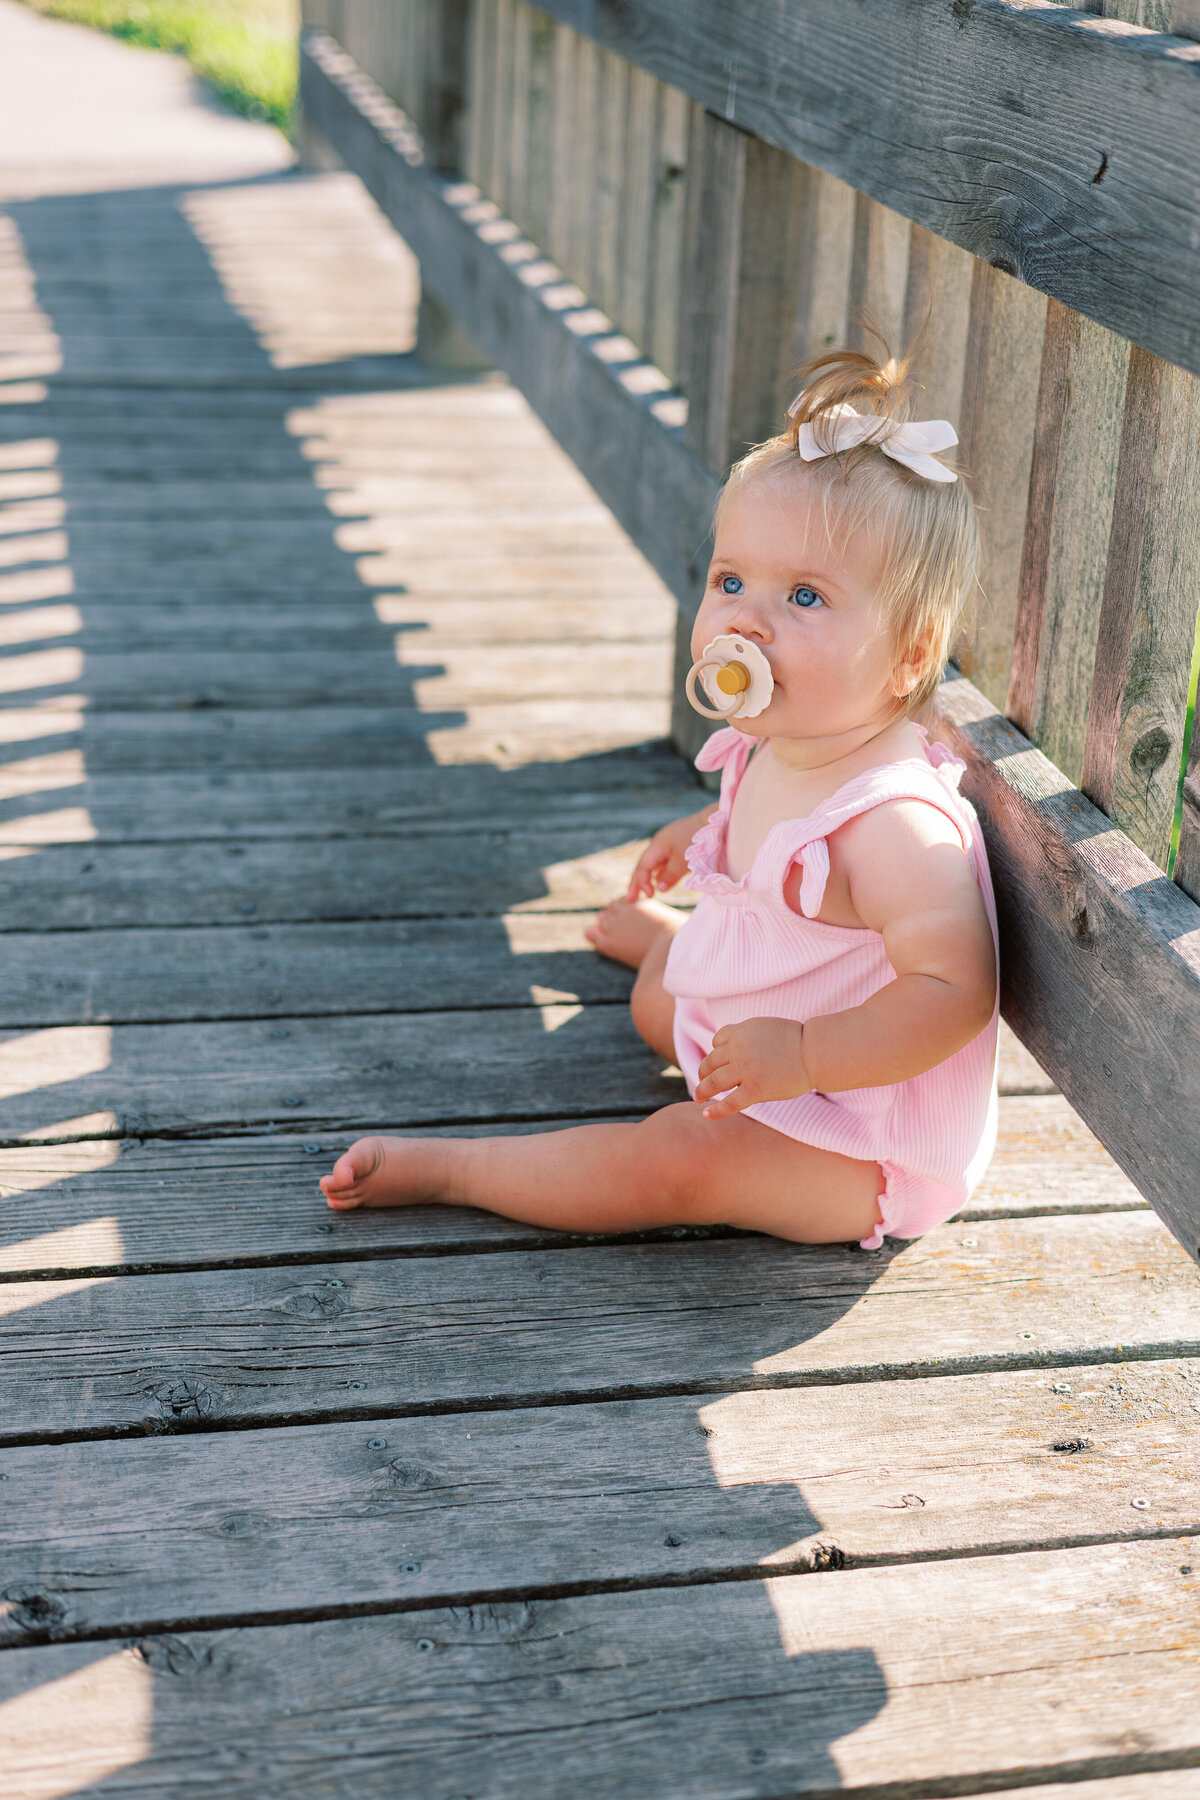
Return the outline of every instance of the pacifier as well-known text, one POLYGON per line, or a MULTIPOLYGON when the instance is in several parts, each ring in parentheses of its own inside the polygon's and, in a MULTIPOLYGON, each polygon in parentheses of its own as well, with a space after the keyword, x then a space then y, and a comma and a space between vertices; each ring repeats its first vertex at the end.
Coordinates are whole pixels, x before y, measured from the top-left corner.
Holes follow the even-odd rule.
POLYGON ((701 657, 693 664, 686 679, 685 690, 688 701, 697 712, 714 719, 750 719, 762 713, 771 700, 774 683, 769 661, 754 643, 736 634, 726 634, 717 637, 704 647, 701 657), (697 698, 696 679, 711 705, 697 698))

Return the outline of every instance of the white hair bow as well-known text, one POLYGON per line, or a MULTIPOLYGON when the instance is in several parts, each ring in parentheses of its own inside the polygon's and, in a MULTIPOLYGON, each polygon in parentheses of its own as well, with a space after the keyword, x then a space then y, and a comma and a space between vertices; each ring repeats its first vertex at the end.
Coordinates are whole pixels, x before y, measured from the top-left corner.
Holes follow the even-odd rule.
MULTIPOLYGON (((814 461, 828 454, 836 454, 871 440, 887 455, 927 479, 943 483, 957 481, 957 473, 935 459, 932 453, 950 448, 959 441, 951 422, 943 419, 908 423, 890 427, 875 414, 861 415, 849 404, 838 404, 820 415, 826 430, 829 449, 818 443, 811 423, 802 423, 798 428, 797 448, 804 461, 814 461), (885 434, 876 438, 882 425, 885 434)), ((794 416, 802 404, 802 395, 789 407, 789 416, 794 416)))

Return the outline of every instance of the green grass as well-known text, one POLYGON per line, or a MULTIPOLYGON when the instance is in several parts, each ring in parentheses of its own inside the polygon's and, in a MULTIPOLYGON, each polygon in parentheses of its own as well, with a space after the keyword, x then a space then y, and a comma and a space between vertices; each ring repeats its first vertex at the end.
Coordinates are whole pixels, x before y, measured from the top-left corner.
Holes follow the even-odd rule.
POLYGON ((1188 765, 1190 748, 1195 727, 1198 708, 1198 688, 1200 684, 1200 627, 1198 627, 1195 643, 1189 683, 1189 697, 1185 720, 1182 766, 1180 773, 1167 869, 1168 875, 1173 872, 1180 841, 1182 819, 1183 785, 1188 765))
POLYGON ((297 60, 296 35, 298 22, 294 0, 25 0, 36 12, 101 29, 134 45, 180 53, 226 104, 246 116, 289 129, 295 93, 297 60))

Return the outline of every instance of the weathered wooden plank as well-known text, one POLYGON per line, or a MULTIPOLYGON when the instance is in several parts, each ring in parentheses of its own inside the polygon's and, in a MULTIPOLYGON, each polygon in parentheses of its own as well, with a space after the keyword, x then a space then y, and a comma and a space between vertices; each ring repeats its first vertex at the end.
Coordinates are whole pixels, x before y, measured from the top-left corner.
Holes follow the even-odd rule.
MULTIPOLYGON (((0 856, 0 919, 6 932, 55 932, 256 922, 494 916, 499 913, 586 912, 623 893, 645 838, 626 838, 626 822, 616 809, 610 819, 582 827, 565 816, 550 829, 492 826, 457 834, 410 835, 400 853, 394 840, 359 837, 349 858, 343 839, 262 840, 223 846, 191 842, 48 846, 33 854, 0 856)), ((695 796, 680 790, 680 808, 695 796)))
MULTIPOLYGON (((594 951, 582 934, 587 914, 540 912, 491 918, 384 920, 310 924, 244 923, 239 927, 69 931, 5 934, 6 976, 0 998, 0 1027, 415 1012, 475 1005, 484 995, 492 1006, 534 1005, 551 995, 559 1001, 626 1001, 630 987, 629 972, 594 951)), ((304 869, 304 858, 292 856, 292 880, 304 869)))
POLYGON ((690 106, 685 96, 669 86, 657 84, 658 119, 657 130, 657 173, 652 221, 652 262, 646 350, 649 357, 673 381, 681 380, 680 331, 682 308, 683 257, 686 235, 686 183, 690 106))
POLYGON ((1195 1183, 1200 1147, 1200 911, 965 679, 944 682, 938 700, 936 733, 968 762, 963 784, 985 823, 1000 920, 1002 1005, 1013 1028, 1192 1254, 1200 1258, 1200 1204, 1195 1183))
POLYGON ((512 81, 513 43, 512 20, 518 0, 491 0, 495 19, 490 66, 483 72, 493 92, 490 117, 492 140, 489 162, 490 184, 486 190, 502 205, 508 205, 510 174, 510 138, 515 109, 512 81))
POLYGON ((469 10, 468 34, 465 49, 465 125, 460 166, 468 178, 486 188, 484 168, 490 136, 486 115, 488 100, 485 70, 488 66, 492 12, 487 0, 475 0, 469 10))
MULTIPOLYGON (((1144 1774, 1125 1774, 1095 1780, 1058 1782, 1021 1788, 1023 1800, 1190 1800, 1195 1781, 1194 1767, 1185 1767, 1144 1774)), ((977 1793, 964 1800, 984 1800, 984 1795, 977 1793)))
POLYGON ((1200 1296, 1195 1269, 1151 1213, 1093 1214, 1086 1226, 1087 1254, 1103 1279, 1102 1294, 1080 1279, 1080 1223, 1072 1217, 983 1222, 945 1226, 894 1254, 866 1255, 852 1246, 803 1247, 754 1237, 395 1259, 6 1283, 0 1289, 0 1440, 151 1432, 196 1422, 217 1426, 587 1398, 814 1385, 901 1376, 1196 1355, 1200 1347, 1200 1296))
POLYGON ((811 171, 769 146, 750 138, 745 146, 734 342, 727 419, 726 462, 742 457, 750 446, 778 432, 785 422, 796 361, 793 351, 798 326, 797 295, 812 276, 802 265, 812 246, 806 243, 812 198, 811 171))
POLYGON ((788 362, 792 368, 810 356, 844 344, 848 335, 851 274, 855 235, 856 194, 835 177, 802 164, 803 210, 799 230, 793 319, 788 341, 788 362))
POLYGON ((372 1015, 369 1021, 348 1017, 156 1025, 81 1025, 0 1035, 0 1131, 6 1140, 266 1128, 275 1124, 372 1127, 494 1118, 644 1113, 684 1094, 681 1078, 663 1076, 662 1063, 639 1040, 622 1005, 587 1007, 557 999, 535 1007, 372 1015))
POLYGON ((999 1137, 993 1162, 960 1217, 966 1220, 1027 1214, 1085 1212, 1102 1208, 1137 1208, 1145 1205, 1136 1189, 1061 1096, 1034 1092, 1017 1075, 1012 1049, 1017 1043, 1006 1030, 1002 1032, 1001 1064, 1008 1093, 1001 1099, 999 1137))
POLYGON ((1107 562, 1130 350, 1128 344, 1054 302, 1048 308, 1017 621, 1006 713, 1075 783, 1082 777, 1087 718, 1107 562))
POLYGON ((585 38, 577 38, 572 61, 573 89, 570 101, 571 129, 569 140, 569 161, 565 176, 569 197, 565 210, 567 256, 563 264, 564 273, 587 290, 593 275, 593 205, 599 129, 600 54, 595 44, 585 38))
POLYGON ((85 652, 136 645, 138 649, 191 646, 254 650, 303 642, 306 649, 371 648, 389 654, 395 641, 387 628, 400 627, 413 635, 403 644, 407 661, 418 646, 435 658, 444 650, 488 643, 554 644, 603 641, 629 645, 670 642, 675 608, 651 577, 646 592, 632 597, 610 596, 601 583, 573 598, 515 596, 501 604, 464 595, 383 594, 350 598, 338 606, 316 592, 306 604, 283 599, 275 606, 257 596, 244 602, 227 594, 208 594, 195 601, 153 599, 145 594, 125 600, 64 601, 0 611, 0 644, 3 648, 52 643, 66 638, 85 652))
MULTIPOLYGON (((70 560, 79 580, 91 581, 106 568, 112 586, 112 571, 123 568, 136 575, 140 564, 166 555, 178 559, 185 582, 193 568, 221 567, 225 560, 237 559, 245 585, 260 586, 259 570, 278 563, 281 543, 291 542, 296 556, 311 556, 346 588, 355 573, 350 557, 374 552, 403 557, 423 543, 428 550, 431 532, 420 518, 400 513, 390 518, 380 513, 338 524, 316 497, 310 518, 295 519, 160 519, 142 517, 133 521, 93 521, 72 538, 70 560)), ((547 517, 543 527, 546 553, 602 554, 613 539, 612 522, 588 500, 574 517, 572 507, 558 508, 558 519, 547 517)), ((477 520, 457 514, 463 552, 528 555, 524 521, 499 514, 477 520)), ((47 560, 38 543, 58 536, 54 531, 35 531, 11 541, 8 566, 29 560, 47 560)))
MULTIPOLYGON (((555 148, 555 47, 557 28, 543 13, 530 8, 523 8, 528 34, 528 70, 524 97, 526 170, 523 215, 535 240, 548 246, 555 170, 553 164, 555 148)), ((460 171, 463 166, 461 162, 453 166, 460 171)))
MULTIPOLYGON (((0 777, 59 776, 69 755, 94 776, 121 769, 133 771, 206 768, 213 770, 389 765, 394 772, 437 764, 492 764, 506 769, 540 761, 563 762, 639 746, 664 735, 668 724, 665 699, 611 699, 585 701, 525 701, 463 708, 442 714, 399 707, 324 707, 243 709, 184 707, 173 713, 11 708, 0 714, 0 743, 4 746, 0 777)), ((695 791, 683 771, 679 772, 679 814, 695 809, 695 791)))
MULTIPOLYGON (((596 159, 591 172, 592 235, 588 290, 601 307, 620 324, 622 219, 630 65, 617 56, 602 51, 597 71, 596 159)), ((576 195, 577 207, 583 195, 576 195)))
MULTIPOLYGON (((501 97, 501 111, 504 123, 503 157, 505 166, 504 203, 511 216, 527 226, 532 225, 527 205, 529 172, 529 100, 531 49, 531 10, 522 0, 515 0, 502 16, 500 28, 506 41, 503 50, 508 66, 507 86, 501 97)), ((450 165, 447 173, 459 173, 461 165, 450 165)))
POLYGON ((0 696, 44 698, 50 712, 56 700, 73 710, 82 690, 91 708, 166 710, 180 706, 307 707, 324 703, 413 704, 439 710, 490 701, 558 698, 577 686, 595 696, 638 697, 661 701, 664 726, 672 655, 669 643, 594 642, 575 645, 542 641, 535 651, 495 643, 471 646, 444 639, 435 659, 427 653, 420 634, 400 636, 393 654, 381 630, 378 649, 337 648, 211 649, 194 643, 184 658, 175 650, 91 650, 84 656, 73 642, 0 656, 0 696))
MULTIPOLYGON (((469 507, 482 519, 517 510, 532 521, 551 520, 556 511, 584 512, 596 521, 606 517, 603 507, 558 454, 540 459, 555 475, 550 493, 531 482, 539 467, 536 448, 516 455, 513 464, 497 468, 494 447, 485 455, 432 459, 420 468, 418 455, 401 473, 375 468, 368 474, 345 471, 340 450, 318 467, 305 463, 273 477, 232 479, 208 473, 203 483, 179 478, 175 471, 161 468, 140 478, 103 479, 98 472, 70 470, 69 516, 73 534, 86 524, 105 524, 124 517, 140 522, 151 505, 159 523, 189 517, 212 519, 247 518, 273 526, 277 520, 297 518, 328 524, 328 513, 351 519, 375 512, 386 518, 441 519, 461 516, 469 507)), ((67 514, 60 470, 40 470, 30 474, 7 475, 0 487, 6 529, 39 530, 63 524, 67 514)), ((609 517, 610 535, 618 536, 609 517)))
POLYGON ((470 0, 438 0, 437 5, 425 7, 425 55, 420 71, 422 91, 421 129, 442 170, 462 170, 466 165, 466 147, 472 127, 468 81, 468 59, 474 25, 474 9, 470 0))
POLYGON ((1167 866, 1174 823, 1200 587, 1200 384, 1188 373, 1171 368, 1134 346, 1131 350, 1113 519, 1090 700, 1081 787, 1161 867, 1167 866))
MULTIPOLYGON (((153 1271, 193 1265, 218 1266, 329 1260, 330 1255, 416 1254, 490 1250, 599 1241, 595 1233, 564 1236, 470 1209, 427 1206, 334 1213, 327 1208, 314 1182, 357 1134, 325 1131, 318 1135, 193 1139, 108 1139, 0 1149, 0 1217, 3 1221, 0 1272, 60 1276, 75 1271, 153 1271)), ((544 1121, 431 1128, 430 1136, 525 1135, 546 1129, 544 1121)), ((729 1235, 723 1228, 674 1229, 648 1235, 666 1237, 729 1235)))
POLYGON ((620 206, 620 293, 615 315, 622 328, 649 356, 652 326, 654 254, 653 227, 657 190, 659 182, 658 123, 660 85, 642 70, 627 65, 627 112, 620 206))
POLYGON ((1199 1532, 1200 1385, 1189 1362, 1168 1361, 1001 1374, 843 1387, 665 1399, 224 1433, 173 1441, 105 1442, 14 1448, 4 1454, 6 1523, 0 1526, 0 1562, 6 1593, 20 1592, 0 1623, 0 1645, 104 1633, 296 1615, 358 1606, 410 1608, 491 1591, 534 1597, 548 1589, 598 1584, 651 1585, 896 1560, 1199 1532), (846 1444, 870 1445, 867 1457, 847 1457, 846 1444), (968 1444, 956 1421, 970 1418, 968 1444))
POLYGON ((693 110, 688 151, 686 244, 681 331, 681 384, 688 401, 684 443, 714 474, 723 478, 730 462, 731 412, 739 324, 738 302, 743 246, 747 137, 711 112, 693 110))
POLYGON ((844 179, 857 190, 1171 361, 1200 370, 1200 271, 1191 149, 1199 131, 1195 49, 1179 41, 1059 8, 985 0, 931 14, 894 0, 872 13, 872 56, 865 56, 861 28, 838 0, 819 0, 783 13, 771 0, 751 0, 734 14, 718 0, 641 0, 599 8, 583 0, 548 0, 543 10, 686 92, 730 123, 844 179), (925 73, 915 90, 908 72, 915 66, 925 73))
POLYGON ((57 774, 0 774, 0 845, 254 838, 405 836, 413 830, 489 829, 506 816, 523 825, 534 807, 545 825, 563 818, 578 823, 600 815, 608 825, 616 807, 628 807, 626 830, 645 834, 682 811, 678 763, 661 744, 608 751, 565 764, 540 761, 509 769, 476 765, 423 768, 419 780, 385 768, 233 769, 227 772, 84 776, 78 765, 57 774))
MULTIPOLYGON (((548 205, 546 248, 549 255, 564 269, 570 266, 574 194, 571 179, 575 133, 575 111, 574 107, 576 51, 581 39, 566 27, 554 25, 551 91, 551 188, 548 205)), ((478 182, 482 192, 487 192, 486 183, 478 182)))
MULTIPOLYGON (((0 1033, 0 1142, 272 1128, 275 1123, 332 1128, 620 1113, 639 1115, 686 1095, 681 1080, 642 1044, 620 1003, 583 1007, 570 986, 517 983, 523 1005, 405 1012, 398 1008, 364 1017, 335 1013, 313 1018, 286 1011, 294 970, 281 961, 273 978, 283 986, 260 989, 266 1013, 249 1020, 139 1024, 80 1023, 0 1033), (571 1036, 546 1042, 566 1026, 571 1036)), ((1053 1085, 1015 1043, 1016 1055, 1001 1076, 1008 1091, 1045 1094, 1053 1085)), ((479 936, 477 973, 463 990, 464 1000, 482 1000, 479 970, 488 969, 488 928, 475 921, 461 936, 479 936)), ((510 934, 517 939, 538 930, 538 919, 517 918, 510 934)), ((564 960, 547 958, 539 973, 565 976, 564 960)), ((624 977, 593 971, 586 985, 624 982, 624 977)), ((304 928, 259 926, 264 950, 274 929, 295 934, 304 928)), ((508 933, 492 942, 508 957, 508 933)), ((450 979, 443 974, 443 993, 453 1007, 450 979)))
POLYGON ((432 538, 423 552, 405 558, 405 578, 376 590, 360 581, 307 580, 302 566, 287 590, 266 582, 249 594, 232 582, 181 583, 168 594, 148 570, 134 587, 121 588, 115 566, 108 576, 80 582, 72 565, 42 566, 0 575, 0 603, 6 607, 66 598, 90 601, 196 606, 241 605, 249 616, 276 605, 332 605, 365 611, 366 603, 396 607, 406 597, 414 607, 469 597, 479 603, 494 596, 529 602, 530 588, 544 583, 553 590, 546 602, 551 619, 557 602, 620 601, 636 594, 651 615, 662 608, 663 594, 636 553, 618 541, 605 552, 601 567, 592 555, 532 554, 489 561, 468 547, 457 555, 449 545, 443 554, 432 538))
MULTIPOLYGON (((193 374, 197 386, 223 390, 232 384, 253 383, 280 396, 324 393, 334 383, 340 390, 372 392, 414 379, 412 367, 395 370, 396 361, 404 362, 401 353, 373 353, 369 345, 356 354, 335 354, 331 344, 326 355, 308 365, 274 368, 261 352, 238 353, 223 343, 217 344, 192 366, 187 362, 183 340, 177 355, 132 337, 124 347, 98 343, 91 358, 81 357, 70 378, 55 376, 56 388, 97 384, 110 387, 126 383, 177 390, 186 375, 193 374)), ((52 372, 40 366, 28 372, 45 377, 52 372)), ((26 371, 9 369, 10 379, 26 371)), ((339 350, 344 346, 344 334, 339 334, 339 350)))
POLYGON ((215 1782, 238 1800, 282 1788, 305 1794, 329 1786, 373 1800, 408 1792, 443 1800, 469 1792, 483 1800, 584 1792, 603 1800, 669 1789, 710 1800, 953 1781, 956 1786, 1131 1772, 1165 1762, 1190 1769, 1197 1753, 1194 1701, 1194 1580, 1178 1540, 798 1575, 667 1590, 524 1601, 499 1599, 401 1615, 152 1637, 131 1648, 105 1644, 48 1646, 6 1653, 0 1666, 5 1761, 24 1794, 39 1800, 102 1775, 105 1794, 155 1800, 215 1782), (950 1716, 954 1731, 930 1729, 950 1716))
POLYGON ((911 376, 921 391, 920 412, 926 417, 948 417, 961 430, 963 393, 971 315, 970 300, 974 283, 975 259, 916 224, 910 227, 903 322, 898 343, 905 348, 915 347, 911 376))
POLYGON ((879 345, 864 332, 866 320, 875 323, 894 355, 899 351, 903 327, 911 229, 908 219, 860 193, 856 196, 854 240, 850 285, 850 343, 876 353, 879 345))
MULTIPOLYGON (((314 1179, 351 1140, 344 1132, 311 1136, 170 1140, 102 1140, 0 1149, 0 1272, 39 1275, 260 1262, 270 1258, 311 1259, 337 1254, 402 1253, 563 1241, 555 1234, 474 1211, 431 1206, 330 1214, 314 1188, 314 1179)), ((962 1219, 1143 1208, 1144 1202, 1060 1096, 1002 1098, 997 1156, 962 1219)), ((453 1127, 454 1134, 544 1130, 543 1124, 453 1127)))

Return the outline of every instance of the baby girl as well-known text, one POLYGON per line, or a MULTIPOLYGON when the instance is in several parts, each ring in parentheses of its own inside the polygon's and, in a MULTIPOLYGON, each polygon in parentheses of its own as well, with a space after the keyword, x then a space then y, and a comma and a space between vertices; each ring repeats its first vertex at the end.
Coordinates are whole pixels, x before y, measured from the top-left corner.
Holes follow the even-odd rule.
POLYGON ((683 1070, 692 1098, 635 1123, 599 1124, 531 1136, 472 1139, 360 1139, 320 1184, 332 1208, 428 1201, 475 1206, 547 1228, 613 1232, 683 1223, 725 1223, 808 1243, 918 1236, 963 1206, 991 1157, 996 1127, 997 978, 994 905, 978 819, 956 789, 963 767, 914 722, 938 685, 955 621, 975 577, 979 533, 966 485, 933 453, 958 441, 946 421, 909 423, 902 365, 840 350, 806 364, 787 432, 753 449, 733 470, 717 504, 714 552, 691 643, 698 659, 713 638, 730 639, 760 679, 755 711, 740 702, 741 667, 716 689, 701 671, 705 693, 732 722, 705 743, 697 766, 723 772, 720 801, 658 831, 636 867, 627 896, 607 907, 587 933, 597 950, 636 969, 632 1020, 651 1048, 683 1070), (658 899, 688 871, 699 902, 689 915, 658 899))

